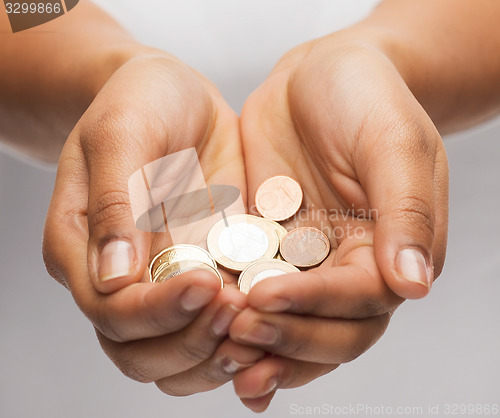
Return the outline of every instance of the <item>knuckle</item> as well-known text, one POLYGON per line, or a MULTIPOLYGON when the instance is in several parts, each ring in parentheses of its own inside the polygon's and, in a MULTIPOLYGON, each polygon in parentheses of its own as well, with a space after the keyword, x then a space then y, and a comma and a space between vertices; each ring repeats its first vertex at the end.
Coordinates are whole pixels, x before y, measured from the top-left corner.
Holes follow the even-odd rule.
POLYGON ((281 352, 288 357, 293 358, 301 358, 304 354, 309 346, 311 341, 309 337, 303 333, 296 332, 292 335, 289 335, 281 330, 279 333, 278 341, 275 345, 275 349, 272 351, 281 352))
POLYGON ((115 104, 111 108, 100 113, 91 123, 87 123, 82 129, 81 134, 83 149, 87 155, 99 154, 104 150, 111 151, 120 149, 128 136, 124 133, 128 130, 126 129, 135 126, 130 119, 134 112, 127 112, 127 110, 115 104), (113 138, 112 142, 109 138, 113 138))
POLYGON ((105 224, 109 227, 109 224, 115 222, 128 218, 132 219, 132 214, 130 206, 130 202, 128 192, 120 191, 109 191, 101 194, 94 203, 92 212, 88 214, 90 228, 95 228, 105 224))
POLYGON ((195 364, 199 364, 212 356, 214 350, 209 343, 196 341, 189 341, 186 335, 185 337, 181 339, 180 350, 181 354, 189 361, 195 364))
POLYGON ((155 307, 150 305, 147 299, 143 298, 142 300, 144 312, 153 312, 153 314, 145 315, 144 318, 151 329, 162 335, 166 333, 170 333, 175 332, 182 328, 183 325, 191 323, 196 315, 195 313, 185 311, 172 305, 172 308, 167 315, 154 312, 155 307))
POLYGON ((142 310, 145 312, 151 312, 151 314, 144 315, 144 319, 149 327, 150 328, 160 335, 168 333, 169 334, 178 331, 188 324, 192 322, 196 315, 195 313, 185 311, 173 304, 167 315, 157 313, 154 306, 150 304, 147 298, 142 298, 142 304, 143 302, 142 310))
POLYGON ((431 209, 428 203, 418 196, 413 196, 406 196, 399 199, 399 207, 393 215, 408 228, 408 232, 412 233, 416 230, 420 230, 433 237, 434 235, 434 230, 435 220, 434 213, 431 209))
POLYGON ((306 350, 307 343, 308 342, 302 339, 298 339, 292 343, 286 345, 282 345, 283 350, 286 356, 292 358, 298 359, 302 357, 306 350))
POLYGON ((395 111, 392 124, 389 124, 386 134, 392 148, 398 155, 413 159, 422 157, 435 159, 431 156, 435 155, 437 145, 435 139, 436 133, 429 128, 427 123, 411 118, 405 115, 401 115, 401 112, 395 111))
POLYGON ((232 375, 225 373, 222 369, 221 365, 216 363, 217 362, 212 362, 212 364, 201 372, 201 377, 212 386, 219 386, 225 383, 231 379, 232 375))

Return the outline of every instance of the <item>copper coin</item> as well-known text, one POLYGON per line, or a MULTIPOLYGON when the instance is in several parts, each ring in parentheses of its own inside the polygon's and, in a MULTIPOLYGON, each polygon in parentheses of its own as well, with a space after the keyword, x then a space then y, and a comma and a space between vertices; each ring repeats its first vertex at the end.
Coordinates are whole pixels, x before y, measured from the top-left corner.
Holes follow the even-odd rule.
POLYGON ((330 243, 328 238, 324 233, 317 229, 312 227, 299 227, 289 232, 282 240, 280 246, 280 252, 285 261, 298 267, 313 267, 320 264, 328 255, 330 251, 330 243))
POLYGON ((295 180, 287 176, 279 175, 270 178, 264 181, 259 187, 256 192, 255 199, 256 210, 265 218, 277 221, 283 221, 292 217, 299 209, 302 203, 303 195, 302 189, 299 183, 295 180))

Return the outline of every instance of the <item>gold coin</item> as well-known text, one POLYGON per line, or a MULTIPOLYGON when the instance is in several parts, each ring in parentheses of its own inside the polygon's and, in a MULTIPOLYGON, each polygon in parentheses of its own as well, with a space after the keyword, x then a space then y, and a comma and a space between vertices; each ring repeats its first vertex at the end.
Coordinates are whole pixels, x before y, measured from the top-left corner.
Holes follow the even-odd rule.
POLYGON ((221 283, 221 288, 223 288, 224 283, 221 275, 218 270, 211 265, 195 260, 182 260, 171 263, 167 266, 159 271, 157 275, 151 280, 155 283, 160 283, 168 280, 174 277, 189 271, 198 270, 202 270, 209 271, 215 274, 219 279, 221 283))
POLYGON ((287 233, 281 242, 280 247, 280 252, 285 261, 298 267, 312 267, 320 264, 328 255, 330 251, 330 243, 328 238, 324 233, 317 229, 312 227, 299 227, 287 233))
POLYGON ((207 251, 200 247, 193 245, 183 244, 179 244, 167 248, 163 250, 154 257, 150 264, 150 277, 153 278, 159 274, 160 270, 175 262, 186 260, 192 260, 201 262, 212 266, 216 269, 217 264, 211 255, 207 251))
POLYGON ((303 195, 302 189, 299 183, 295 180, 287 176, 280 175, 272 177, 264 181, 257 189, 255 197, 255 202, 256 208, 261 215, 265 218, 277 221, 283 221, 292 217, 299 209, 302 203, 303 195))
MULTIPOLYGON (((272 226, 276 233, 278 237, 280 244, 284 237, 289 232, 282 225, 275 221, 269 219, 263 218, 266 221, 272 226)), ((283 260, 283 259, 279 251, 278 251, 274 258, 279 260, 283 260)))
POLYGON ((252 287, 257 283, 267 278, 289 273, 299 272, 299 270, 294 266, 284 261, 273 259, 275 260, 263 260, 255 262, 246 267, 239 276, 238 285, 239 288, 243 293, 248 294, 252 287))
POLYGON ((248 265, 256 261, 263 259, 271 259, 277 254, 279 246, 279 240, 275 231, 271 225, 263 219, 252 215, 234 215, 223 219, 216 223, 209 232, 207 239, 207 246, 210 253, 213 257, 220 265, 233 272, 240 272, 248 265))
POLYGON ((281 242, 288 232, 287 229, 277 222, 269 219, 263 218, 261 219, 263 219, 273 228, 278 236, 279 241, 281 242))

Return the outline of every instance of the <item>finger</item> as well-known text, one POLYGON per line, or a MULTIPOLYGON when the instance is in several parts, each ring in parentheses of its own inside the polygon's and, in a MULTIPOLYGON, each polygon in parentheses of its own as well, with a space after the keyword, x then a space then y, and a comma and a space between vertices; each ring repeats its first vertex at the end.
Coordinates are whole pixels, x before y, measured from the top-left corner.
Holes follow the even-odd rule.
POLYGON ((282 356, 300 360, 328 364, 338 364, 352 361, 373 345, 383 334, 389 323, 390 313, 371 318, 356 320, 350 320, 288 314, 265 314, 248 308, 236 317, 230 328, 230 335, 233 340, 239 343, 252 345, 282 356))
MULTIPOLYGON (((248 294, 248 302, 251 307, 262 312, 278 312, 303 313, 323 317, 330 317, 351 319, 368 317, 380 315, 392 310, 402 303, 403 299, 393 293, 387 285, 381 276, 373 256, 373 247, 369 245, 363 245, 354 249, 349 249, 346 256, 341 259, 342 265, 333 267, 329 266, 323 266, 312 270, 270 278, 255 285, 248 294)), ((345 239, 336 253, 344 252, 344 246, 348 244, 345 239)))
POLYGON ((144 170, 147 165, 166 155, 195 145, 205 137, 213 113, 210 99, 207 93, 195 83, 186 87, 187 82, 173 72, 169 73, 165 64, 157 69, 163 71, 162 78, 151 77, 152 65, 149 60, 142 69, 141 64, 134 63, 132 84, 126 68, 122 68, 103 89, 85 117, 79 133, 89 175, 88 217, 89 231, 89 271, 97 290, 104 293, 112 292, 140 279, 145 269, 149 256, 150 244, 148 232, 137 228, 132 210, 130 193, 137 194, 133 198, 145 200, 136 206, 149 208, 157 204, 148 192, 152 180, 144 170), (185 106, 182 97, 195 97, 196 106, 185 106), (129 179, 133 185, 129 191, 129 179))
POLYGON ((435 161, 435 192, 436 206, 435 229, 435 244, 433 250, 434 273, 435 279, 440 275, 444 265, 445 260, 448 232, 449 202, 449 172, 447 155, 444 147, 441 143, 437 149, 435 161))
POLYGON ((51 254, 56 254, 58 264, 53 267, 61 277, 65 277, 76 303, 97 329, 114 341, 126 341, 157 336, 177 331, 187 325, 198 315, 199 311, 213 299, 220 290, 220 281, 215 275, 205 271, 190 271, 159 284, 147 283, 138 283, 127 287, 109 295, 99 294, 88 280, 88 269, 86 263, 81 263, 87 256, 87 246, 76 228, 66 228, 67 234, 57 234, 51 231, 49 240, 51 254), (61 238, 54 242, 54 237, 61 238))
POLYGON ((361 49, 332 72, 325 73, 311 53, 310 59, 294 77, 290 90, 291 100, 296 108, 297 122, 307 136, 323 145, 324 153, 318 156, 319 164, 343 196, 347 204, 363 210, 370 209, 376 221, 374 244, 376 260, 387 283, 395 293, 404 298, 417 298, 425 296, 429 292, 434 276, 434 254, 439 254, 441 261, 445 250, 445 224, 443 216, 437 223, 438 209, 447 211, 447 198, 437 200, 438 186, 447 197, 446 168, 437 171, 436 155, 442 147, 442 140, 429 117, 415 99, 395 69, 375 51, 361 49), (371 64, 373 78, 368 79, 362 71, 366 62, 371 64), (327 87, 320 90, 315 80, 326 75, 327 87), (318 114, 324 116, 321 129, 317 129, 318 114), (343 138, 333 141, 338 135, 338 126, 342 126, 343 138), (347 103, 353 110, 347 114, 344 110, 347 103), (347 86, 355 86, 354 91, 344 91, 347 86), (337 168, 331 171, 331 162, 336 162, 337 168), (350 98, 347 102, 338 98, 350 98))
MULTIPOLYGON (((376 153, 371 152, 371 164, 365 165, 366 169, 361 169, 360 179, 365 188, 371 206, 378 210, 374 239, 375 257, 385 279, 390 287, 399 295, 406 298, 417 298, 425 296, 429 291, 434 278, 433 250, 444 250, 444 241, 436 242, 436 211, 438 203, 436 199, 436 178, 435 155, 440 139, 437 131, 431 128, 424 129, 421 122, 403 124, 384 134, 383 145, 376 153)), ((443 232, 439 231, 441 239, 443 232)), ((438 224, 442 229, 443 223, 438 224)))
POLYGON ((268 408, 270 404, 276 393, 276 391, 273 391, 268 394, 257 398, 240 398, 240 401, 248 408, 254 412, 258 413, 263 412, 268 408))
POLYGON ((109 338, 116 341, 124 341, 161 335, 181 329, 193 320, 202 308, 210 302, 220 290, 220 280, 212 273, 200 271, 192 271, 160 284, 138 283, 111 294, 107 295, 98 292, 89 280, 88 264, 81 260, 86 260, 88 232, 85 213, 86 203, 86 180, 83 175, 80 179, 70 173, 81 173, 81 159, 77 151, 68 145, 63 152, 53 195, 44 231, 44 259, 50 274, 68 287, 81 310, 101 332, 109 338))
POLYGON ((243 294, 234 289, 224 289, 213 300, 188 326, 176 332, 156 337, 122 343, 114 341, 97 332, 99 339, 104 350, 121 371, 130 378, 143 382, 150 382, 155 381, 184 372, 203 362, 212 356, 223 338, 227 335, 230 324, 235 317, 246 305, 246 300, 243 294))
POLYGON ((236 372, 240 371, 252 366, 266 354, 263 351, 249 346, 242 346, 230 340, 225 340, 217 349, 214 355, 202 363, 182 373, 159 380, 155 383, 162 392, 175 396, 185 396, 215 389, 231 380, 236 372))
POLYGON ((157 284, 140 283, 129 286, 101 299, 97 295, 85 294, 81 291, 75 298, 78 304, 84 307, 84 311, 97 328, 110 339, 120 342, 153 337, 171 333, 183 328, 195 319, 202 308, 207 305, 220 291, 220 281, 215 274, 205 271, 198 270, 184 273, 163 283, 157 284))
POLYGON ((292 388, 302 386, 317 378, 330 372, 339 366, 335 364, 321 364, 308 362, 304 362, 278 356, 264 358, 255 365, 236 374, 233 381, 236 394, 240 397, 243 404, 255 412, 262 412, 267 408, 278 388, 292 388))

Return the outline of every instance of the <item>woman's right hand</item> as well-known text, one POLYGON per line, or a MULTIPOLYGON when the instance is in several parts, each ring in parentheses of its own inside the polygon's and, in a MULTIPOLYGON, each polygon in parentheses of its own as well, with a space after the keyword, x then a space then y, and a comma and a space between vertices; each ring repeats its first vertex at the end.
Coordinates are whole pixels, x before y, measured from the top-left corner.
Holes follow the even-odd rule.
POLYGON ((171 243, 166 237, 153 241, 150 232, 138 230, 133 218, 128 190, 128 181, 132 174, 154 160, 187 148, 195 147, 208 184, 234 185, 246 196, 245 176, 237 117, 212 84, 186 65, 163 53, 149 51, 126 62, 109 79, 71 133, 60 157, 56 183, 45 226, 43 248, 44 258, 49 274, 69 289, 79 307, 93 324, 103 349, 115 364, 128 376, 142 382, 154 381, 162 391, 175 395, 185 395, 214 388, 231 379, 234 372, 253 363, 263 356, 262 350, 240 346, 225 338, 231 321, 246 305, 246 297, 230 287, 220 291, 220 280, 213 274, 201 271, 192 271, 160 284, 147 283, 145 279, 147 265, 152 255, 171 243))

